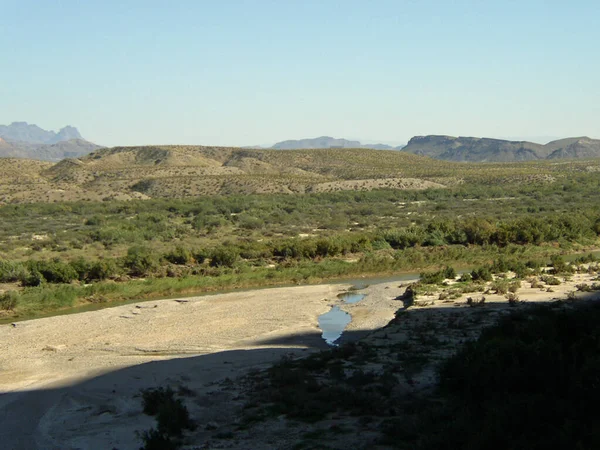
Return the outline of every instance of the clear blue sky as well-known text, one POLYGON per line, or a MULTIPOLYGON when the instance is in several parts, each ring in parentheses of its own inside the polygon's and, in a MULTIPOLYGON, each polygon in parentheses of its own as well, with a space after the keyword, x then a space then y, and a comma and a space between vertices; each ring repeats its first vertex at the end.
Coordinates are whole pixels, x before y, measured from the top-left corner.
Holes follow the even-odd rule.
POLYGON ((407 1, 399 0, 198 0, 194 1, 72 0, 0 0, 0 125, 22 120, 55 130, 67 124, 77 126, 85 138, 104 145, 158 144, 163 143, 230 145, 266 144, 286 139, 324 135, 404 143, 413 135, 428 134, 537 138, 587 135, 600 138, 600 0, 407 1))

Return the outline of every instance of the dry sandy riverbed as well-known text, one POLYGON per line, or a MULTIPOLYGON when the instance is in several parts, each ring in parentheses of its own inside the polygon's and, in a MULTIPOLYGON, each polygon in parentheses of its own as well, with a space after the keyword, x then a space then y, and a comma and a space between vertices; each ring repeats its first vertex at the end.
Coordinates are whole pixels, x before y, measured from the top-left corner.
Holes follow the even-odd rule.
MULTIPOLYGON (((300 354, 326 346, 321 338, 317 318, 341 301, 336 297, 351 285, 332 284, 324 285, 278 288, 186 298, 144 302, 83 313, 32 320, 0 326, 0 405, 0 438, 7 449, 139 448, 134 430, 148 429, 154 421, 140 414, 140 400, 133 397, 142 388, 176 382, 192 389, 199 395, 209 395, 212 383, 240 375, 249 369, 264 367, 288 353, 300 354)), ((358 305, 343 305, 354 317, 350 330, 367 331, 382 327, 392 319, 399 305, 381 290, 372 288, 363 291, 369 295, 358 305)))
MULTIPOLYGON (((277 418, 235 434, 235 439, 215 440, 215 434, 239 429, 234 423, 244 403, 244 375, 252 370, 266 368, 285 355, 300 356, 325 347, 316 319, 335 305, 350 313, 353 319, 345 334, 346 339, 368 336, 365 341, 378 348, 382 362, 396 357, 398 343, 420 355, 427 354, 430 362, 413 374, 406 368, 407 390, 425 388, 435 382, 435 364, 450 355, 466 340, 476 338, 480 330, 511 309, 503 295, 486 292, 486 308, 469 308, 465 299, 481 294, 463 294, 460 298, 444 299, 437 293, 422 297, 397 320, 386 326, 403 304, 397 299, 404 291, 397 281, 372 285, 360 292, 368 295, 357 304, 342 304, 337 294, 347 291, 350 285, 337 284, 266 289, 173 300, 152 301, 84 313, 33 320, 0 326, 0 448, 8 449, 135 449, 142 445, 135 431, 148 429, 155 425, 155 419, 142 414, 139 389, 168 385, 185 393, 187 406, 200 428, 194 432, 194 448, 276 449, 291 448, 308 428, 290 428, 288 423, 277 418), (211 442, 207 448, 201 442, 211 442)), ((581 283, 591 283, 599 279, 596 272, 576 274, 558 286, 533 285, 525 280, 518 292, 520 299, 529 302, 563 299, 581 283)), ((360 447, 358 442, 367 438, 359 434, 346 436, 336 448, 347 448, 351 440, 355 448, 369 448, 368 440, 360 447)))

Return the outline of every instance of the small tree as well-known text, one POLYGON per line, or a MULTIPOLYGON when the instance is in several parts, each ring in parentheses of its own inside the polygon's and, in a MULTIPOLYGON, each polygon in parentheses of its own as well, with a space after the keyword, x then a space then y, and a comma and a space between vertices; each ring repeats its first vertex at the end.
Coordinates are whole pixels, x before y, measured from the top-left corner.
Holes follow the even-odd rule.
POLYGON ((239 255, 237 251, 233 249, 224 247, 221 247, 214 250, 211 256, 210 266, 215 267, 234 267, 239 255))
POLYGON ((154 255, 150 249, 144 246, 136 246, 128 248, 127 255, 125 258, 125 266, 129 269, 131 274, 135 276, 146 276, 158 267, 158 258, 154 255))

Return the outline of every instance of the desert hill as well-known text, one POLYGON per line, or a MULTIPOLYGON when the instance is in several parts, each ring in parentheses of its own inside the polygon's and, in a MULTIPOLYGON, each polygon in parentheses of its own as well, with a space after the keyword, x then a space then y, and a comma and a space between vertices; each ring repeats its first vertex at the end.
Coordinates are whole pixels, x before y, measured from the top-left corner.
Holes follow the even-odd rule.
MULTIPOLYGON (((600 160, 569 160, 564 163, 546 161, 503 163, 462 163, 442 161, 401 151, 363 149, 265 150, 219 147, 183 146, 145 146, 141 147, 119 147, 98 149, 80 158, 68 158, 56 163, 10 158, 0 159, 0 203, 49 201, 100 200, 121 200, 159 198, 173 198, 231 194, 335 192, 340 190, 403 189, 420 189, 448 186, 470 181, 501 183, 520 181, 524 182, 554 180, 566 170, 594 172, 600 170, 600 160)), ((568 144, 577 151, 578 140, 568 144)))
POLYGON ((82 156, 102 147, 82 139, 82 137, 76 127, 69 126, 64 127, 57 132, 45 130, 36 125, 23 122, 14 122, 9 125, 0 125, 0 157, 11 157, 52 161, 58 161, 65 158, 82 156))
POLYGON ((143 147, 119 147, 96 150, 80 158, 68 158, 54 164, 30 160, 8 159, 0 160, 0 171, 15 173, 12 177, 5 176, 0 179, 0 202, 132 199, 186 197, 223 194, 324 192, 342 190, 368 190, 376 188, 415 189, 444 186, 439 180, 418 177, 428 171, 435 177, 435 171, 430 171, 439 163, 414 155, 398 152, 357 149, 303 150, 278 151, 217 147, 178 146, 147 146, 143 147), (16 177, 20 173, 28 173, 27 177, 16 177))
POLYGON ((460 137, 430 135, 413 137, 403 151, 448 161, 485 162, 504 162, 567 158, 600 158, 600 140, 591 139, 587 137, 570 138, 554 141, 544 145, 525 141, 511 141, 496 139, 469 137, 460 137))

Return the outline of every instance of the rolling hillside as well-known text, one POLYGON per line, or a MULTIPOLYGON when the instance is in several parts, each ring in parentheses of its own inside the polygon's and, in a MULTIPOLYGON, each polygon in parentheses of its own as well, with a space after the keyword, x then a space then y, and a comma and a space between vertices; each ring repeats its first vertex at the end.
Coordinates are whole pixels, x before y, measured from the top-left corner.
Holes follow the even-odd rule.
POLYGON ((120 147, 100 149, 80 158, 63 160, 57 163, 10 158, 0 159, 0 203, 19 202, 89 200, 122 200, 156 198, 171 198, 234 194, 331 192, 341 190, 402 189, 419 189, 448 186, 472 181, 485 183, 528 182, 534 180, 553 180, 565 171, 598 171, 600 161, 570 161, 564 164, 549 161, 484 164, 447 162, 399 151, 361 149, 271 150, 259 150, 219 147, 177 146, 145 146, 141 147, 120 147))

